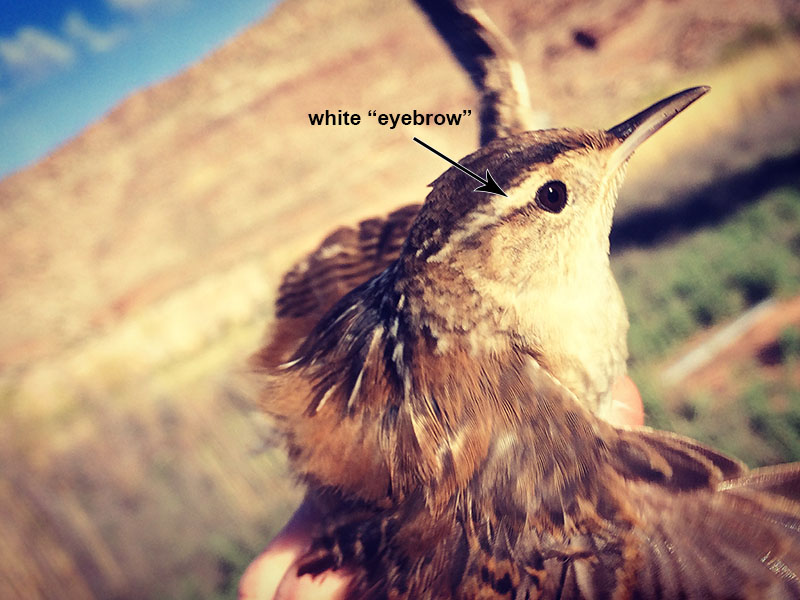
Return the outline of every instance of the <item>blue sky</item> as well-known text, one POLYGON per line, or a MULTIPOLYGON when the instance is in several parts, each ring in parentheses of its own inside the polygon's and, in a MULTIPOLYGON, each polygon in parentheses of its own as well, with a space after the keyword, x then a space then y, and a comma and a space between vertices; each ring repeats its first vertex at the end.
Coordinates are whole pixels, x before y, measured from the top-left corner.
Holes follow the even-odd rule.
POLYGON ((221 44, 238 31, 265 15, 277 0, 229 0, 222 2, 205 0, 0 0, 0 178, 34 162, 99 118, 126 96, 137 89, 175 74, 221 44))

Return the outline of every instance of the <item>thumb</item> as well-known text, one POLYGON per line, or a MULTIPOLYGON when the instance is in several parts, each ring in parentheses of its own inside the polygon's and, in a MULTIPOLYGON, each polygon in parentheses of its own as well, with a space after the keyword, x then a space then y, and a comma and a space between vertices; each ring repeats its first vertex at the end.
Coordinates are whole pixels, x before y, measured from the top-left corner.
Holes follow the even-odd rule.
POLYGON ((615 425, 624 426, 635 427, 644 425, 644 410, 642 400, 637 387, 629 376, 625 375, 617 380, 612 388, 612 405, 608 417, 608 421, 615 425))

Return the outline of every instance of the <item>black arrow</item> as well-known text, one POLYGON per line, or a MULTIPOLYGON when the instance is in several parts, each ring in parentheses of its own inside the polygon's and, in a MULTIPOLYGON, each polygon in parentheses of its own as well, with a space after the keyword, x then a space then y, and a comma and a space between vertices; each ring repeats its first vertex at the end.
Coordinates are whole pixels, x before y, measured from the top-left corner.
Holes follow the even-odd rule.
POLYGON ((427 149, 439 156, 464 173, 483 184, 473 191, 501 195, 507 197, 507 195, 493 179, 487 168, 486 173, 486 178, 484 179, 472 171, 456 162, 430 146, 416 137, 413 137, 413 140, 427 149))

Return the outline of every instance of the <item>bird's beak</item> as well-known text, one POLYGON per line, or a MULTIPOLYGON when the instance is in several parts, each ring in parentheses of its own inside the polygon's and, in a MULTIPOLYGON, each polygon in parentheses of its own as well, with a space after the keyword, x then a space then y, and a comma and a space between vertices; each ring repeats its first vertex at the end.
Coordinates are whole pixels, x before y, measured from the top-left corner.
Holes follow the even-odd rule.
POLYGON ((643 142, 692 103, 711 89, 707 86, 699 86, 682 91, 660 101, 623 122, 607 130, 607 134, 619 142, 610 159, 609 172, 613 172, 622 165, 643 142))

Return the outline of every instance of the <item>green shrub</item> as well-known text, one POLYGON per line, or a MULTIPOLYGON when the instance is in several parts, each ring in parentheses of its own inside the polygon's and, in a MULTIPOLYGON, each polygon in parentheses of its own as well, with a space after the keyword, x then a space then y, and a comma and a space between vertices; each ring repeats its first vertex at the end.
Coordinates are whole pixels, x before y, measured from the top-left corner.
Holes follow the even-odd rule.
POLYGON ((800 245, 800 191, 796 188, 783 188, 765 196, 758 202, 743 209, 718 226, 705 228, 645 252, 641 250, 632 250, 612 257, 612 265, 627 303, 631 322, 629 341, 632 364, 643 364, 662 357, 700 329, 718 324, 770 296, 795 294, 800 286, 800 252, 793 246, 800 245))

